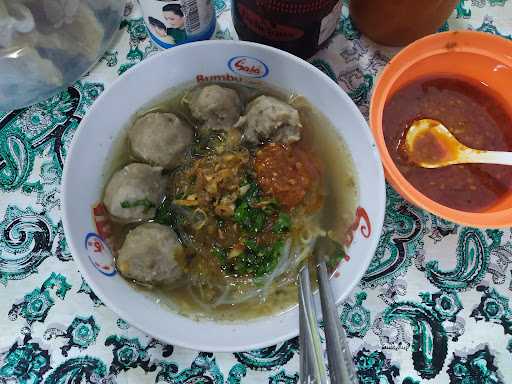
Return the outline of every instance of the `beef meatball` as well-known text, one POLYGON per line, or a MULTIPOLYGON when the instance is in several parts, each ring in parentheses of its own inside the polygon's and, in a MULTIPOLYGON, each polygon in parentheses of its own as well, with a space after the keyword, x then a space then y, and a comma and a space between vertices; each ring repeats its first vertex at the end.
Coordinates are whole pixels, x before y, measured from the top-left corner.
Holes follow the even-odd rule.
POLYGON ((286 103, 270 96, 262 96, 258 97, 247 105, 247 114, 240 119, 236 126, 242 130, 242 141, 256 145, 263 141, 271 139, 274 142, 282 143, 286 144, 299 141, 301 137, 301 129, 302 127, 298 111, 286 103))
POLYGON ((181 244, 178 242, 177 237, 173 230, 167 226, 155 223, 145 223, 132 230, 128 233, 124 242, 117 255, 117 267, 122 275, 127 278, 135 280, 142 283, 160 285, 167 285, 175 283, 182 276, 183 272, 176 262, 176 255, 183 251, 181 244))
POLYGON ((193 91, 190 97, 189 106, 192 116, 202 123, 201 130, 202 133, 212 131, 228 131, 238 120, 242 111, 242 104, 238 94, 235 90, 217 85, 210 85, 193 91))
POLYGON ((156 213, 156 208, 163 199, 164 192, 166 185, 166 178, 162 176, 162 168, 140 163, 133 163, 126 166, 114 174, 107 185, 104 197, 104 204, 111 215, 120 220, 129 222, 152 219, 156 213))
POLYGON ((128 129, 128 136, 133 154, 139 159, 150 164, 170 168, 176 167, 183 156, 187 148, 193 141, 193 129, 185 122, 174 114, 170 113, 153 112, 147 114, 136 120, 134 124, 128 129))

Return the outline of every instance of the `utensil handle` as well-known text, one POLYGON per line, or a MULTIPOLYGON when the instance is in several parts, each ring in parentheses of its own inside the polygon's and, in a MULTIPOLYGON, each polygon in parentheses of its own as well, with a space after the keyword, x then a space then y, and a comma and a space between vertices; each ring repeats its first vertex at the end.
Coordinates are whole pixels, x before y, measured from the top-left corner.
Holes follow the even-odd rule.
POLYGON ((317 267, 319 285, 319 289, 322 306, 322 310, 329 366, 329 375, 332 383, 337 384, 358 384, 357 377, 347 339, 338 318, 335 304, 330 285, 325 261, 320 261, 317 267))
POLYGON ((468 163, 497 164, 504 165, 512 165, 512 152, 500 151, 480 151, 468 148, 460 154, 459 159, 461 162, 468 163))
POLYGON ((347 383, 354 384, 360 383, 357 377, 357 372, 354 365, 353 361, 353 357, 351 352, 346 334, 341 322, 339 321, 338 326, 340 334, 340 339, 343 347, 344 353, 345 364, 344 366, 348 377, 347 379, 347 383))
POLYGON ((306 334, 307 330, 306 317, 303 302, 302 296, 302 292, 303 291, 299 290, 299 329, 300 327, 299 336, 300 360, 300 376, 302 383, 308 383, 308 376, 311 368, 310 366, 310 362, 313 358, 311 354, 311 346, 309 338, 306 334))
POLYGON ((301 339, 304 343, 303 348, 301 345, 301 352, 304 351, 304 355, 301 355, 301 362, 303 365, 300 370, 303 375, 301 379, 303 383, 312 384, 327 384, 327 375, 323 357, 321 342, 318 327, 318 323, 314 306, 309 273, 309 269, 306 265, 301 271, 299 275, 299 302, 300 320, 300 326, 304 328, 300 329, 301 339))

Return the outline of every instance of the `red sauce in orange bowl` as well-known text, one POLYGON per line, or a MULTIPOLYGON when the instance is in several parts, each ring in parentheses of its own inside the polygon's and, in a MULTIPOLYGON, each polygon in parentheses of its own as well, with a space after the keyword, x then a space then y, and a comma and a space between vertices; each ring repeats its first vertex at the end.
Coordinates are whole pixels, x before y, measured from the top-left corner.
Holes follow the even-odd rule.
MULTIPOLYGON (((387 180, 395 190, 411 203, 447 220, 469 226, 486 228, 512 227, 512 187, 509 181, 510 173, 507 167, 474 165, 452 166, 442 169, 413 169, 411 165, 397 148, 397 144, 411 120, 420 117, 439 120, 449 129, 456 129, 460 116, 466 124, 462 132, 454 133, 455 137, 464 144, 477 149, 492 149, 511 150, 510 120, 512 113, 512 42, 504 38, 487 33, 471 31, 452 31, 430 35, 414 42, 395 55, 378 77, 373 91, 370 109, 370 124, 384 167, 387 180), (425 95, 435 99, 436 92, 441 95, 432 106, 424 106, 421 101, 425 95), (395 102, 404 106, 403 111, 389 111, 395 102), (469 104, 455 109, 457 100, 469 104), (447 104, 445 97, 446 92, 454 103, 447 104), (436 106, 447 111, 436 111, 436 106), (444 183, 444 190, 440 190, 444 183)), ((436 155, 436 147, 430 152, 436 155)))
MULTIPOLYGON (((404 85, 389 97, 384 107, 382 123, 384 139, 390 156, 404 177, 417 189, 429 198, 445 206, 463 211, 480 212, 492 207, 512 189, 512 167, 503 165, 477 164, 452 165, 441 168, 433 169, 421 168, 410 161, 410 155, 405 152, 402 144, 405 133, 413 121, 425 118, 437 120, 444 124, 459 141, 469 147, 484 150, 512 151, 512 117, 505 103, 482 83, 460 76, 438 74, 422 77, 404 85)), ((425 141, 422 151, 433 152, 438 150, 434 142, 425 141)))

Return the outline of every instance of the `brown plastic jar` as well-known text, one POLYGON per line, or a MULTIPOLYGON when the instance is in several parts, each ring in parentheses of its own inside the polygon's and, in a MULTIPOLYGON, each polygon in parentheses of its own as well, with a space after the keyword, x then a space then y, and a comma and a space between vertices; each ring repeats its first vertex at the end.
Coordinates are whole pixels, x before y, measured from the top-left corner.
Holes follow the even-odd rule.
POLYGON ((342 0, 233 0, 232 7, 232 13, 234 25, 240 39, 256 42, 276 47, 294 54, 303 58, 310 58, 332 34, 335 30, 341 14, 342 0))
POLYGON ((350 0, 350 15, 355 25, 361 32, 374 41, 381 44, 395 46, 401 46, 406 45, 422 37, 436 32, 442 25, 454 10, 460 0, 350 0))

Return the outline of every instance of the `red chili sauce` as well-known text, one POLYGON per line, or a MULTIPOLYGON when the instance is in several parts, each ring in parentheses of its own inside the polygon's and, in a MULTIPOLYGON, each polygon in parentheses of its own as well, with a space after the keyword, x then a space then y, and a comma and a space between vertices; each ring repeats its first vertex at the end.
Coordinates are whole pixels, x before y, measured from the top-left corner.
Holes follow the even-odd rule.
POLYGON ((460 142, 471 148, 485 150, 512 151, 512 117, 504 103, 491 93, 485 85, 470 79, 445 75, 440 75, 435 77, 424 77, 409 83, 392 95, 385 105, 383 117, 383 134, 390 155, 404 177, 417 189, 432 200, 451 208, 472 212, 483 211, 495 204, 512 188, 512 167, 500 165, 479 165, 475 164, 453 165, 436 169, 421 168, 410 161, 403 145, 403 140, 408 128, 414 120, 426 118, 438 120, 445 125, 460 142))

